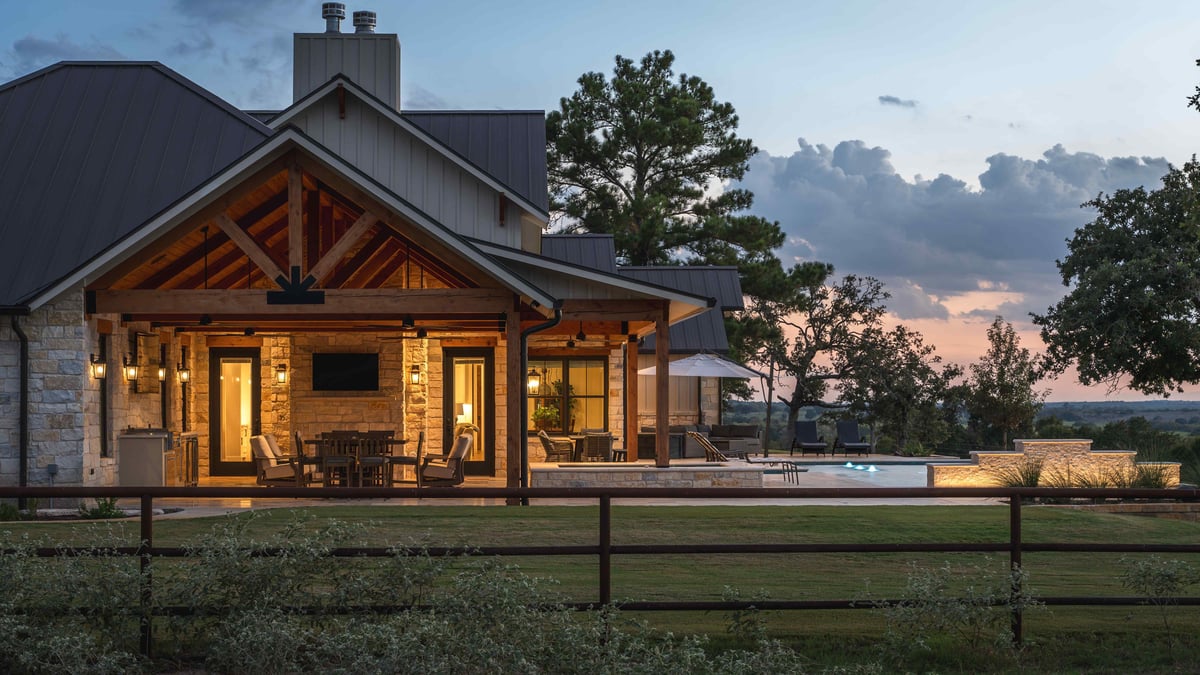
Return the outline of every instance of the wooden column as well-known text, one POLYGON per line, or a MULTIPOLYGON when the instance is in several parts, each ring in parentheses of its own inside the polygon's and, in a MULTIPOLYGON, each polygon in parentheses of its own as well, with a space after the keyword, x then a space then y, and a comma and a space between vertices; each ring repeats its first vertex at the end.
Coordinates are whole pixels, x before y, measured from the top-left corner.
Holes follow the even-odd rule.
POLYGON ((288 166, 288 252, 289 266, 300 269, 302 278, 304 270, 302 266, 303 262, 303 253, 302 249, 303 233, 302 229, 303 223, 302 179, 300 166, 294 162, 288 166))
POLYGON ((656 467, 669 467, 669 325, 669 309, 665 304, 660 315, 656 320, 655 326, 656 352, 656 370, 655 379, 656 401, 656 467))
POLYGON ((639 431, 638 414, 639 405, 638 398, 638 345, 636 337, 630 335, 625 347, 625 437, 625 448, 629 462, 638 459, 637 435, 639 431))
MULTIPOLYGON (((521 351, 519 299, 514 301, 514 309, 507 314, 505 328, 505 358, 506 372, 505 385, 503 390, 506 402, 506 420, 507 424, 506 445, 506 487, 513 488, 520 487, 522 473, 525 468, 522 464, 522 445, 525 440, 524 425, 521 416, 521 397, 525 396, 524 375, 521 367, 522 357, 521 351)), ((510 504, 521 502, 510 500, 510 504)))

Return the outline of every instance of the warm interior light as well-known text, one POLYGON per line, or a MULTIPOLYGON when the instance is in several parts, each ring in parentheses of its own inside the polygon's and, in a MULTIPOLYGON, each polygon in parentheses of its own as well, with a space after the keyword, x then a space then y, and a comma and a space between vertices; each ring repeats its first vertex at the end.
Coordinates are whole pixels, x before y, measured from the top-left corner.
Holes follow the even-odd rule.
POLYGON ((538 372, 531 367, 527 375, 527 387, 530 395, 537 395, 540 388, 541 378, 538 372))
POLYGON ((181 383, 188 383, 190 380, 190 369, 181 364, 177 368, 178 377, 181 383))
POLYGON ((90 368, 91 376, 95 379, 105 379, 107 375, 107 365, 104 360, 97 358, 95 354, 92 354, 90 360, 90 368))
POLYGON ((157 370, 158 379, 160 382, 166 379, 167 370, 164 365, 160 365, 157 370))
POLYGON ((276 380, 278 384, 286 384, 288 378, 287 365, 284 363, 280 363, 275 370, 276 380))
POLYGON ((415 364, 411 366, 410 373, 410 383, 414 385, 420 384, 421 378, 421 373, 420 366, 415 364))

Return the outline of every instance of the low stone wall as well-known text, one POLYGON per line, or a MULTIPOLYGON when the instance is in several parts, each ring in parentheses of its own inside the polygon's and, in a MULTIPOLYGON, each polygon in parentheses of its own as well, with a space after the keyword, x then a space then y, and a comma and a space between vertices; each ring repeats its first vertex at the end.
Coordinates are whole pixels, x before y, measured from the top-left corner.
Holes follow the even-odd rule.
POLYGON ((763 488, 763 468, 717 464, 658 468, 650 465, 629 463, 594 465, 548 464, 531 467, 531 486, 560 488, 617 487, 640 487, 693 488, 715 487, 763 488))
POLYGON ((1042 462, 1040 485, 1076 484, 1081 481, 1096 483, 1101 477, 1132 472, 1136 466, 1158 467, 1163 471, 1170 486, 1178 485, 1180 478, 1180 465, 1176 463, 1135 463, 1136 452, 1131 450, 1095 451, 1091 449, 1092 440, 1083 439, 1049 439, 1045 440, 1014 440, 1015 451, 993 451, 971 452, 972 464, 927 464, 927 485, 931 487, 994 487, 998 485, 997 473, 1016 470, 1031 461, 1042 462))

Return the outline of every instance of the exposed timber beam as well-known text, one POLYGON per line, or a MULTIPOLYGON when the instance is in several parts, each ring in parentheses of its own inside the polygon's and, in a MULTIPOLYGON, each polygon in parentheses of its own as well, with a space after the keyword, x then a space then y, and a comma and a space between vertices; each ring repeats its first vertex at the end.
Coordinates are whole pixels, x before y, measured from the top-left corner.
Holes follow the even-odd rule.
POLYGON ((289 315, 293 316, 343 314, 416 314, 445 313, 448 309, 461 314, 483 313, 502 313, 510 310, 512 293, 505 289, 333 289, 325 291, 325 303, 308 305, 267 304, 267 293, 262 290, 101 290, 95 291, 95 313, 182 315, 208 314, 214 317, 225 314, 289 315))
POLYGON ((610 321, 614 320, 635 321, 658 321, 669 307, 669 301, 654 299, 628 299, 616 300, 594 299, 565 299, 562 308, 564 321, 610 321))
POLYGON ((323 282, 333 270, 335 266, 358 241, 363 238, 379 219, 374 213, 367 211, 362 214, 346 232, 313 267, 308 274, 315 278, 318 285, 322 284, 323 282))
POLYGON ((286 280, 287 276, 279 268, 267 252, 258 246, 257 242, 225 213, 220 213, 214 219, 219 229, 258 266, 269 279, 276 280, 281 278, 286 280))

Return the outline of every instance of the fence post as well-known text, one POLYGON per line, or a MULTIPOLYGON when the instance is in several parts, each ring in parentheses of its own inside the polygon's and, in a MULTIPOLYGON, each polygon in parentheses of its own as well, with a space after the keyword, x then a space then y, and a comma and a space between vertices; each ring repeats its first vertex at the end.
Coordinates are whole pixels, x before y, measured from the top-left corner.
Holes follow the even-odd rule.
POLYGON ((152 583, 151 555, 153 546, 153 498, 149 495, 142 495, 141 500, 140 523, 140 539, 139 550, 141 591, 140 598, 140 608, 141 612, 140 625, 141 633, 140 640, 141 654, 146 657, 151 657, 153 649, 152 600, 153 600, 152 583))
POLYGON ((611 498, 608 494, 600 497, 599 546, 599 602, 601 606, 608 606, 611 602, 611 498))
MULTIPOLYGON (((1021 508, 1022 497, 1019 491, 1014 490, 1010 497, 1010 563, 1009 567, 1011 583, 1010 596, 1010 602, 1019 597, 1022 592, 1020 571, 1022 563, 1021 508)), ((1014 645, 1020 646, 1022 642, 1023 619, 1020 605, 1013 605, 1011 612, 1011 629, 1014 645)))

